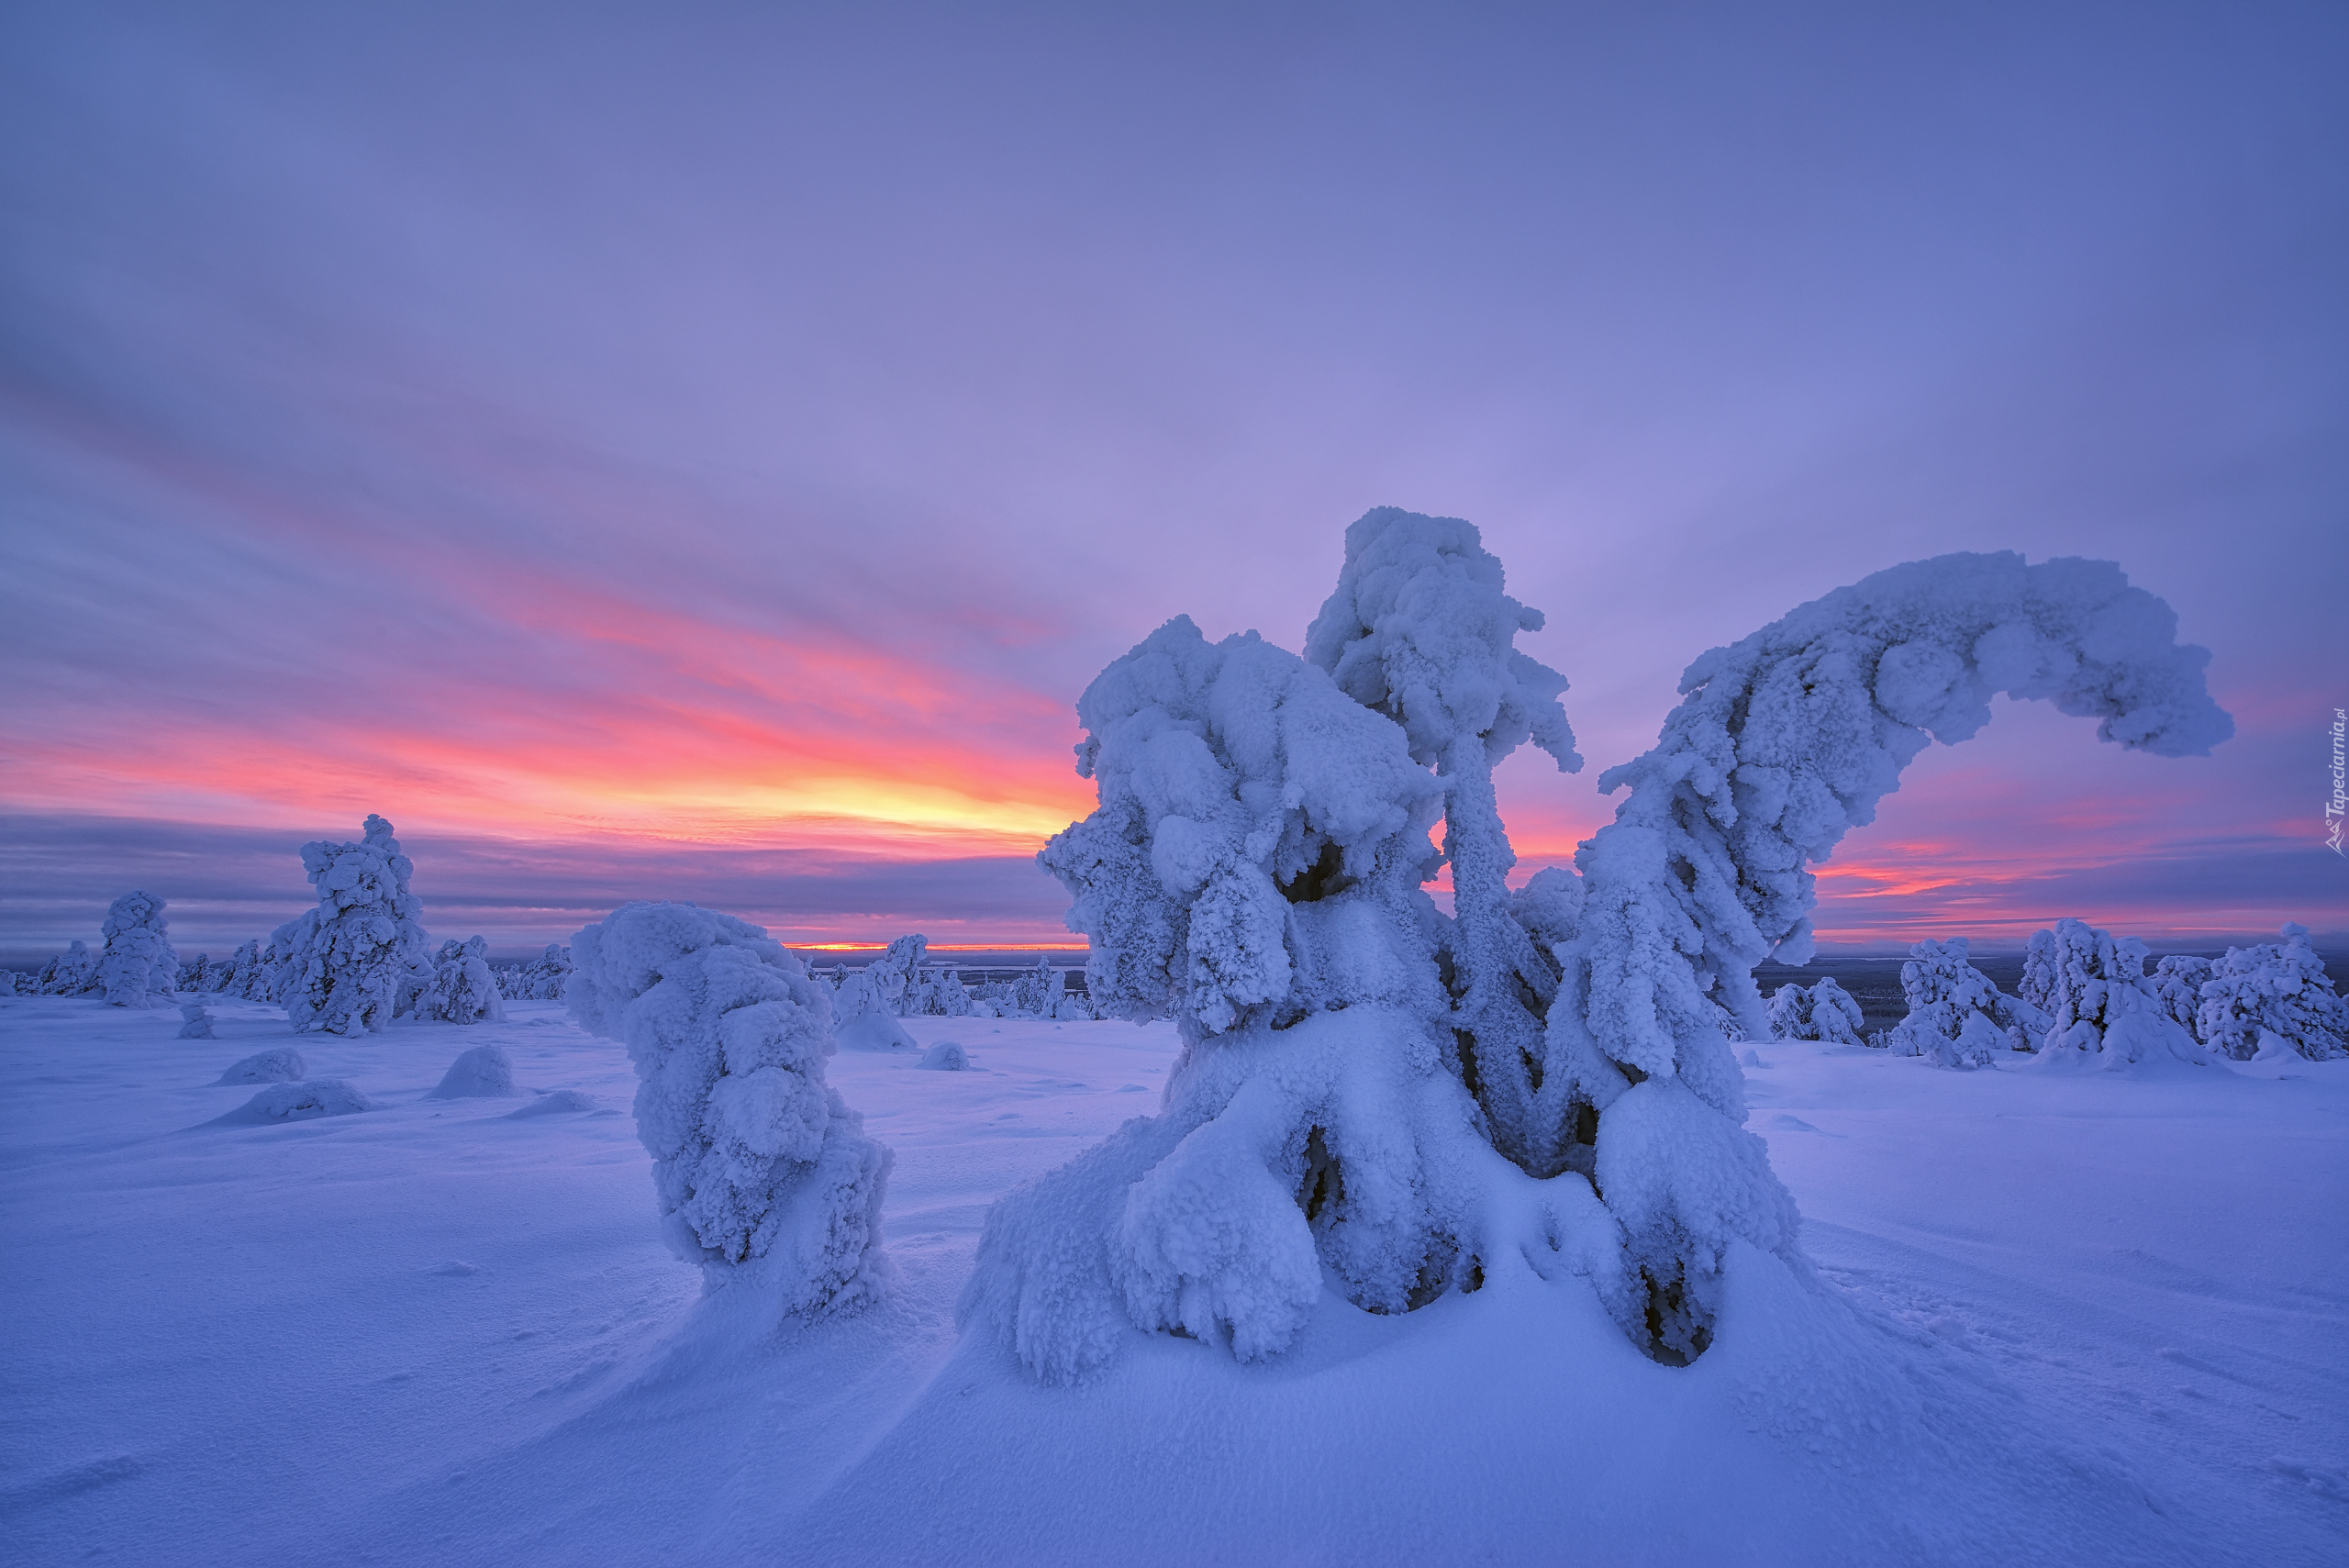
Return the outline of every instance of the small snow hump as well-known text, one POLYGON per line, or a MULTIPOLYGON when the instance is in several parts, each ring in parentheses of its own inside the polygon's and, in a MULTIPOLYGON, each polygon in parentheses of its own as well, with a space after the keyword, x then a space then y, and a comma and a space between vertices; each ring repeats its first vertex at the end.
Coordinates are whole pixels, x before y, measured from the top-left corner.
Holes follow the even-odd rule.
POLYGON ((358 1113, 376 1108, 375 1103, 347 1080, 327 1079, 302 1083, 279 1084, 262 1090, 239 1108, 216 1119, 216 1124, 268 1124, 358 1113))
POLYGON ((266 1051, 242 1059, 226 1070, 217 1083, 222 1084, 297 1082, 306 1077, 306 1063, 299 1051, 290 1047, 266 1051))
POLYGON ((833 1039, 838 1047, 844 1050, 878 1051, 917 1049, 917 1043, 894 1016, 877 1006, 858 1012, 840 1022, 834 1029, 833 1039))
POLYGON ((920 1068, 942 1071, 960 1072, 968 1070, 970 1065, 966 1051, 957 1042, 948 1040, 936 1043, 928 1050, 917 1064, 920 1068))
POLYGON ((448 1070, 440 1084, 425 1096, 430 1099, 449 1099, 465 1097, 510 1097, 518 1095, 510 1058, 502 1046, 489 1043, 462 1051, 448 1070))
POLYGON ((521 1119, 551 1115, 594 1111, 598 1105, 594 1096, 575 1089, 562 1089, 545 1093, 508 1114, 506 1119, 521 1119))

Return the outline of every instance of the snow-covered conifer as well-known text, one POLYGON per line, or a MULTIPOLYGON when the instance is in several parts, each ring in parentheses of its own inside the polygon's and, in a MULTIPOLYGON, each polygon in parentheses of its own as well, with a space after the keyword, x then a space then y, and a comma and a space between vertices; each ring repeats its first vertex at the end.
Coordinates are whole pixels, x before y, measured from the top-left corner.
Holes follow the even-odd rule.
POLYGON ((102 925, 104 946, 96 961, 95 984, 111 1005, 141 1007, 169 1002, 176 992, 179 959, 168 940, 165 901, 145 892, 134 891, 114 900, 102 925))
POLYGON ((39 995, 57 996, 79 995, 96 986, 97 958, 81 940, 73 940, 66 952, 48 960, 35 977, 35 988, 39 995))
POLYGON ((561 1000, 572 968, 571 950, 562 944, 549 943, 538 960, 525 967, 521 980, 524 988, 516 995, 515 999, 561 1000))
POLYGON ((2032 938, 2052 999, 2039 1064, 2052 1068, 2085 1067, 2121 1071, 2144 1062, 2207 1062, 2210 1055, 2190 1032, 2167 1015, 2143 970, 2148 949, 2138 938, 2115 938, 2077 919, 2066 918, 2032 938))
POLYGON ((2202 985, 2212 977, 2214 965, 2210 960, 2192 955, 2174 955, 2159 959, 2150 980, 2164 1013, 2205 1042, 2199 1016, 2202 985))
POLYGON ((503 1022, 505 1018, 502 995, 486 959, 486 939, 477 935, 462 941, 447 940, 434 956, 432 984, 415 1005, 419 1019, 435 1019, 466 1026, 484 1021, 503 1022))
POLYGON ((1444 851, 1453 870, 1454 917, 1445 940, 1462 1070, 1487 1115, 1499 1151, 1540 1178, 1566 1168, 1583 1147, 1563 1133, 1577 1122, 1571 1081, 1542 1079, 1543 1010, 1556 994, 1557 962, 1514 916, 1507 878, 1516 861, 1497 810, 1491 772, 1529 738, 1569 773, 1583 766, 1559 698, 1566 679, 1513 646, 1517 633, 1542 629, 1544 616, 1505 595, 1503 564, 1482 548, 1479 532, 1467 522, 1381 507, 1349 526, 1339 584, 1308 628, 1305 652, 1342 691, 1401 726, 1415 761, 1434 768, 1444 791, 1444 851))
POLYGON ((1864 1016, 1856 1001, 1831 977, 1823 976, 1810 987, 1791 984, 1782 985, 1768 1004, 1766 1019, 1771 1039, 1860 1045, 1864 1016))
POLYGON ((876 1294, 885 1273, 877 1229, 890 1152, 863 1134, 862 1120, 825 1082, 830 1003, 795 958, 756 926, 693 905, 630 903, 574 937, 568 1006, 585 1029, 624 1041, 640 1079, 635 1106, 639 1134, 651 1155, 665 1237, 680 1256, 701 1264, 711 1287, 740 1278, 771 1293, 782 1310, 808 1312, 854 1304, 876 1294))
POLYGON ((1943 941, 1920 940, 1901 968, 1901 981, 1909 1015, 1887 1034, 1887 1045, 1896 1054, 1924 1057, 1939 1066, 1956 1068, 1986 1067, 2017 1051, 2028 1051, 2051 1020, 2036 1008, 2000 994, 1992 981, 1971 964, 1969 939, 1959 937, 1943 941))
POLYGON ((2349 1054, 2349 1009, 2312 948, 2306 927, 2289 922, 2281 929, 2282 942, 2243 949, 2230 948, 2200 989, 2200 1036, 2219 1053, 2240 1060, 2258 1055, 2271 1039, 2307 1059, 2328 1060, 2349 1054))
POLYGON ((202 1002, 182 1004, 180 1010, 183 1021, 175 1038, 209 1040, 215 1038, 214 1019, 202 1002))
POLYGON ((1525 1180, 1486 1143, 1475 1104, 1449 1063, 1451 1006, 1435 962, 1443 920, 1419 886, 1436 862, 1427 835, 1441 808, 1441 784, 1411 756, 1402 728, 1339 691, 1323 671, 1247 633, 1210 646, 1187 618, 1176 618, 1108 667, 1080 698, 1080 773, 1097 780, 1100 808, 1052 840, 1041 857, 1074 895, 1071 925, 1092 938, 1088 981, 1094 1008, 1110 1018, 1173 1017, 1185 1045, 1158 1117, 1135 1120, 1074 1162, 998 1204, 989 1216, 963 1313, 996 1325, 1030 1368, 1050 1379, 1074 1376, 1105 1359, 1133 1328, 1186 1331, 1253 1360, 1289 1344, 1329 1276, 1364 1307, 1397 1312, 1442 1294, 1486 1255, 1490 1184, 1525 1180))
POLYGON ((926 955, 927 939, 918 933, 893 939, 882 955, 868 964, 863 973, 880 1006, 893 1017, 908 1016, 909 1006, 918 1005, 918 976, 926 955))
POLYGON ((274 932, 272 945, 280 961, 275 992, 295 1029, 346 1034, 384 1029, 402 1006, 405 990, 418 973, 430 977, 429 940, 419 922, 421 905, 407 886, 413 865, 398 846, 392 825, 380 816, 369 816, 362 843, 312 841, 301 851, 306 872, 318 891, 318 905, 274 932))

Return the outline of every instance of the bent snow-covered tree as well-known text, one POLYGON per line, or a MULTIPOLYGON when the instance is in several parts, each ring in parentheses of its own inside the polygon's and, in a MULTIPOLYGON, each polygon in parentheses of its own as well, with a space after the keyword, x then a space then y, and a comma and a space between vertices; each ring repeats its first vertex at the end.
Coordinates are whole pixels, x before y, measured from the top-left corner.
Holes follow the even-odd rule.
POLYGON ((96 962, 95 982, 111 1005, 143 1007, 170 1001, 177 987, 178 958, 169 941, 164 900, 144 892, 131 892, 113 901, 102 925, 104 943, 96 962))
POLYGON ((779 1311, 808 1313, 848 1307, 878 1294, 886 1272, 877 1225, 891 1154, 863 1133, 862 1120, 825 1082, 824 1059, 831 1052, 829 999, 794 957, 761 928, 689 904, 630 903, 573 938, 566 1003, 584 1028, 624 1042, 640 1080, 634 1107, 640 1137, 651 1154, 665 1238, 680 1257, 702 1265, 707 1287, 743 1279, 772 1294, 779 1311))
POLYGON ((1289 1343, 1328 1276, 1362 1307, 1393 1312, 1521 1270, 1580 1273, 1634 1341, 1660 1361, 1686 1362, 1708 1345, 1728 1257, 1742 1242, 1797 1264, 1795 1209, 1743 1121, 1742 1082, 1722 1027, 1764 1039, 1754 963, 1808 956, 1813 862, 1860 823, 1928 740, 1970 736, 1999 691, 2099 717, 2104 738, 2165 755, 2201 752, 2232 730, 2201 687, 2202 651, 2175 646, 2170 612, 2108 564, 1962 555, 1893 569, 1831 595, 1692 665, 1657 748, 1600 781, 1631 797, 1576 856, 1582 875, 1543 873, 1514 898, 1497 891, 1511 857, 1488 795, 1490 762, 1527 737, 1570 759, 1554 677, 1508 645, 1527 624, 1466 524, 1375 512, 1350 533, 1347 573, 1300 661, 1248 634, 1211 645, 1180 618, 1110 665, 1080 699, 1079 773, 1097 781, 1099 809, 1053 840, 1041 857, 1074 895, 1070 924, 1092 939, 1087 984, 1101 1016, 1175 1018, 1185 1047, 1161 1108, 991 1212, 963 1312, 995 1324, 1040 1375, 1078 1375, 1139 1326, 1220 1340, 1244 1360, 1289 1343), (1447 921, 1420 885, 1442 866, 1426 835, 1447 810, 1459 916, 1447 921), (1529 1046, 1509 1008, 1533 1013, 1554 973, 1545 1029, 1529 1046), (1470 623, 1455 639, 1435 623, 1455 610, 1470 623))
POLYGON ((303 846, 302 858, 309 880, 318 890, 318 905, 273 932, 271 947, 281 963, 274 991, 296 1031, 322 1030, 344 1035, 384 1029, 397 1011, 403 980, 418 972, 429 973, 429 939, 419 921, 422 904, 408 889, 413 862, 401 851, 391 824, 379 815, 370 815, 362 843, 316 841, 303 846))

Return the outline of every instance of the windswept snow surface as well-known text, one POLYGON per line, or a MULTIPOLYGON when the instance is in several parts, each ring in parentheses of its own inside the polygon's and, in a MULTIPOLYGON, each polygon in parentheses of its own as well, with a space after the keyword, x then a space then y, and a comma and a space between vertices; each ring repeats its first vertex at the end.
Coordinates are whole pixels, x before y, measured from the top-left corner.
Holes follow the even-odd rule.
POLYGON ((969 1072, 921 1071, 917 1053, 840 1053, 829 1076, 897 1157, 882 1223, 899 1278, 877 1307, 782 1331, 738 1291, 709 1296, 661 1242, 648 1157, 625 1113, 636 1082, 621 1045, 584 1035, 551 1003, 509 1003, 506 1022, 301 1037, 312 1073, 354 1084, 378 1108, 278 1125, 207 1125, 254 1092, 216 1081, 233 1062, 294 1040, 280 1007, 220 998, 217 1040, 178 1040, 173 1015, 30 995, 0 1000, 0 1284, 9 1349, 0 1366, 0 1534, 10 1563, 920 1563, 924 1562, 2338 1563, 2349 1527, 2349 1062, 2259 1061, 2165 1074, 1946 1073, 1879 1051, 1790 1040, 1740 1044, 1753 1128, 1803 1209, 1823 1293, 1754 1251, 1733 1255, 1716 1345, 1687 1370, 1642 1358, 1575 1276, 1515 1282, 1377 1318, 1326 1289, 1293 1350, 1252 1366, 1209 1344, 1138 1334, 1101 1377, 1068 1389, 1037 1385, 987 1334, 957 1338, 951 1318, 987 1204, 1156 1106, 1175 1045, 1165 1025, 907 1018, 918 1043, 967 1045, 969 1072), (507 1101, 427 1097, 460 1050, 501 1047, 532 1087, 592 1096, 533 1117, 507 1101))

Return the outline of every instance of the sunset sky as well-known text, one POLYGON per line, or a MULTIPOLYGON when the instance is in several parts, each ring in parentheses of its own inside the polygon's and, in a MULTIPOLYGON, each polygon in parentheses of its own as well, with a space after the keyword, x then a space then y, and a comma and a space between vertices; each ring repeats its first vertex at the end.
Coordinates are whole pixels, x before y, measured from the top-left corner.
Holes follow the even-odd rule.
POLYGON ((1824 946, 1966 933, 1995 950, 2065 914, 2181 946, 2260 934, 2292 917, 2349 943, 2349 864, 2323 846, 2332 717, 2349 691, 2349 9, 2336 5, 1485 6, 140 6, 12 4, 0 36, 0 961, 55 951, 134 884, 164 895, 184 952, 263 934, 308 903, 296 851, 380 810, 399 827, 433 932, 535 946, 632 897, 689 897, 767 924, 790 941, 1064 942, 1063 894, 1029 857, 1092 800, 1071 767, 1074 698, 1099 668, 1175 613, 1295 648, 1338 572, 1343 526, 1374 504, 1469 517, 1549 626, 1520 644, 1566 674, 1584 773, 1521 754, 1503 771, 1503 811, 1529 872, 1608 819, 1597 774, 1649 745, 1692 658, 1884 565, 1958 549, 2110 558, 2175 607, 2239 734, 2208 760, 2125 754, 2043 705, 2010 705, 1963 748, 1934 748, 1822 870, 1824 946))

